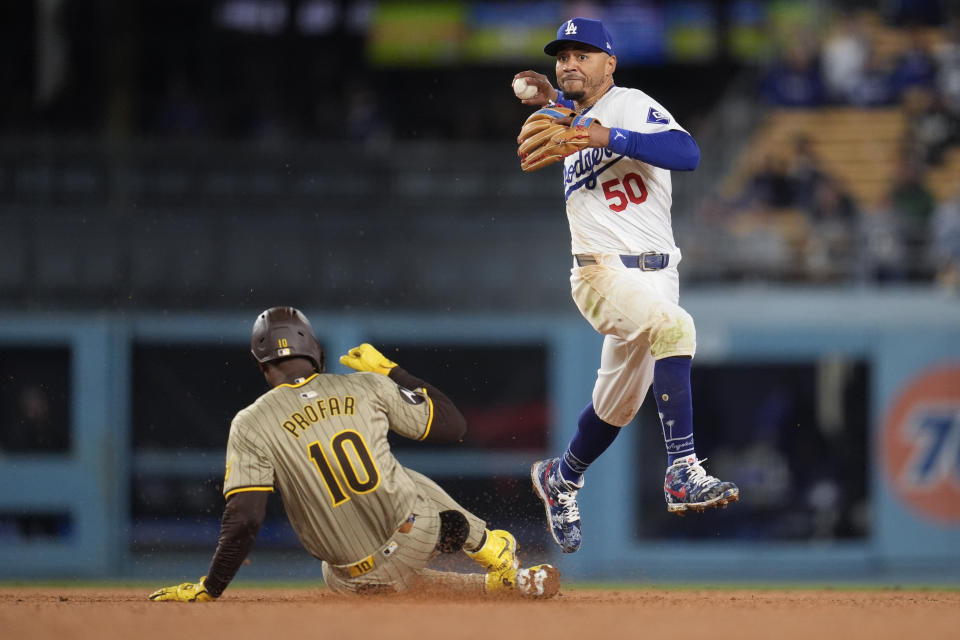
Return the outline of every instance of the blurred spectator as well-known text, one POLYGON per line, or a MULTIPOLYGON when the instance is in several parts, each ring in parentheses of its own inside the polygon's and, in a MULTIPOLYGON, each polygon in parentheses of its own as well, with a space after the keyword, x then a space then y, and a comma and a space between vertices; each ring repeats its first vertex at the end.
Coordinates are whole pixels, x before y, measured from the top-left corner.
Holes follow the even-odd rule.
POLYGON ((825 92, 815 51, 799 40, 790 45, 785 53, 768 71, 761 84, 761 92, 765 100, 770 104, 787 107, 812 107, 824 104, 825 92))
POLYGON ((816 185, 808 212, 810 217, 810 229, 806 249, 806 264, 810 276, 818 280, 833 279, 849 272, 853 262, 851 255, 855 225, 858 218, 858 209, 853 199, 834 178, 825 175, 816 185))
POLYGON ((872 107, 887 106, 895 103, 898 96, 895 83, 887 64, 875 50, 871 49, 861 75, 852 79, 847 98, 847 102, 852 105, 862 107, 872 107))
POLYGON ((936 208, 933 214, 930 227, 930 258, 935 271, 937 284, 954 295, 960 294, 960 187, 951 199, 941 202, 936 208))
POLYGON ((890 202, 908 249, 917 249, 921 248, 928 234, 929 223, 935 206, 935 200, 933 195, 923 182, 922 168, 908 158, 901 158, 898 162, 895 173, 894 182, 890 191, 890 202))
POLYGON ((836 222, 853 223, 857 216, 857 207, 853 199, 834 177, 824 175, 821 180, 817 183, 809 212, 813 222, 818 223, 836 222))
POLYGON ((957 120, 945 107, 939 95, 929 88, 917 86, 908 90, 904 96, 904 107, 907 124, 905 144, 912 159, 926 165, 938 165, 942 163, 944 151, 957 141, 957 120))
POLYGON ((864 209, 860 218, 857 232, 858 240, 856 244, 859 248, 854 272, 857 280, 866 283, 874 282, 879 283, 902 281, 906 275, 904 262, 905 252, 897 218, 889 196, 885 196, 878 202, 864 209))
POLYGON ((898 161, 892 186, 889 193, 891 209, 899 231, 904 252, 904 258, 902 267, 903 275, 910 279, 929 279, 926 244, 928 239, 931 218, 935 205, 935 200, 932 193, 924 183, 922 166, 904 155, 898 161))
POLYGON ((913 25, 921 25, 934 26, 942 24, 944 17, 944 13, 941 0, 884 0, 884 12, 889 23, 894 26, 913 25))
POLYGON ((869 36, 859 16, 847 14, 841 16, 836 26, 825 42, 821 56, 822 71, 826 90, 829 98, 836 102, 845 102, 852 91, 855 81, 862 76, 867 63, 870 50, 869 36))
POLYGON ((772 153, 768 153, 759 157, 753 170, 743 190, 735 200, 735 207, 740 209, 767 208, 786 208, 793 207, 796 203, 796 197, 794 185, 788 173, 788 164, 785 159, 772 153))
POLYGON ((935 51, 938 68, 938 72, 936 84, 938 91, 942 97, 945 106, 955 118, 960 118, 960 25, 954 23, 946 32, 946 38, 935 51))
POLYGON ((937 72, 937 64, 927 45, 923 32, 918 29, 912 29, 909 33, 908 47, 897 56, 894 62, 892 76, 897 93, 902 96, 904 92, 913 87, 920 87, 933 88, 937 72))
POLYGON ((794 193, 793 202, 805 210, 810 208, 814 199, 819 184, 827 177, 814 150, 812 141, 808 134, 802 133, 794 137, 793 148, 793 156, 789 162, 788 176, 794 193))

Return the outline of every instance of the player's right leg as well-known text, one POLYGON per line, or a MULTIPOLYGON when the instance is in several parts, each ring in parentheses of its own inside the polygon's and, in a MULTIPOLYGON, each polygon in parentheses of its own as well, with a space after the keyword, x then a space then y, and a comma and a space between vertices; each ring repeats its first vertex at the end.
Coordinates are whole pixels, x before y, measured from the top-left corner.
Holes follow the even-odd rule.
POLYGON ((418 472, 404 468, 423 494, 438 510, 441 522, 440 533, 440 549, 446 553, 460 549, 485 570, 484 587, 487 592, 514 592, 531 597, 550 597, 559 591, 559 571, 550 565, 539 565, 521 569, 514 535, 505 530, 490 530, 486 528, 486 523, 461 505, 430 478, 418 472))
POLYGON ((478 548, 471 550, 464 548, 465 554, 486 570, 492 586, 505 585, 513 585, 519 562, 517 555, 517 544, 513 535, 505 530, 487 530, 483 544, 478 548))
POLYGON ((475 551, 464 550, 467 555, 487 570, 484 586, 487 593, 507 595, 515 593, 526 597, 549 598, 558 593, 560 585, 560 573, 554 566, 545 564, 524 568, 520 567, 515 537, 506 530, 487 530, 484 544, 475 551))
POLYGON ((340 565, 334 565, 324 560, 322 567, 324 580, 330 589, 338 593, 351 594, 370 594, 404 592, 415 586, 419 580, 419 574, 436 554, 442 521, 432 503, 421 496, 415 503, 413 509, 415 516, 409 526, 396 530, 384 547, 360 562, 340 565))
POLYGON ((404 471, 416 484, 422 495, 432 503, 438 512, 453 511, 459 512, 466 521, 466 535, 461 546, 466 549, 476 550, 483 544, 486 533, 486 522, 462 506, 434 481, 425 475, 411 469, 404 467, 404 471))
POLYGON ((579 550, 582 539, 580 512, 577 495, 584 483, 583 474, 611 444, 622 428, 632 420, 651 381, 653 363, 644 345, 625 341, 615 336, 607 335, 604 340, 600 367, 591 402, 578 417, 577 430, 562 457, 535 462, 531 468, 531 478, 535 492, 543 503, 551 536, 566 554, 579 550))
POLYGON ((448 572, 425 569, 420 572, 421 585, 430 590, 438 590, 440 594, 455 593, 470 595, 490 594, 509 596, 516 595, 529 598, 549 598, 558 594, 560 589, 560 572, 551 565, 545 564, 517 570, 517 583, 509 587, 505 586, 491 591, 485 574, 448 572))

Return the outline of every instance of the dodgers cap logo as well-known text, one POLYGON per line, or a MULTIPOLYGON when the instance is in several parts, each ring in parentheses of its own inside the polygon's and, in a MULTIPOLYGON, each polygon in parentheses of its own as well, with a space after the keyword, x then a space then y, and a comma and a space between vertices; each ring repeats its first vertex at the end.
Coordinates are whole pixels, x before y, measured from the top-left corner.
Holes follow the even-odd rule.
POLYGON ((556 39, 544 46, 544 52, 549 55, 554 56, 564 44, 577 43, 590 45, 611 55, 615 55, 613 45, 613 40, 609 32, 600 21, 581 17, 576 17, 566 21, 558 28, 556 39))

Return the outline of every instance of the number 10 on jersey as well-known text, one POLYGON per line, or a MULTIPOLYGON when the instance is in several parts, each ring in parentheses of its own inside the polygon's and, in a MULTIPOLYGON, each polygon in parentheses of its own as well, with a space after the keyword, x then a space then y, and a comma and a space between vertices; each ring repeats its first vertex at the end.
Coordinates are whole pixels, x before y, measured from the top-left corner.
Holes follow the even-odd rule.
POLYGON ((351 498, 344 489, 340 479, 342 477, 351 492, 355 494, 362 494, 372 492, 379 486, 380 478, 379 471, 361 434, 353 430, 344 430, 335 434, 331 439, 329 448, 333 453, 339 473, 333 467, 320 441, 315 441, 308 445, 309 454, 323 480, 334 507, 338 506, 351 498), (347 449, 349 444, 355 455, 351 457, 347 449), (354 463, 354 459, 358 462, 364 479, 354 463))

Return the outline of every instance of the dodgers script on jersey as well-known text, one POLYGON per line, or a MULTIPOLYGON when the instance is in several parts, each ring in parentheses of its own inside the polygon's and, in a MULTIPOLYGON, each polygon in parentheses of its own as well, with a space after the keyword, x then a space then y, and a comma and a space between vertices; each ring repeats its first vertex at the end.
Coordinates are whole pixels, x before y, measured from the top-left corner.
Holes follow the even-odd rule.
POLYGON ((275 488, 280 492, 289 520, 305 548, 315 556, 334 564, 350 563, 371 554, 403 524, 411 514, 419 492, 415 482, 392 455, 387 438, 389 429, 411 439, 422 439, 428 434, 433 415, 433 403, 422 390, 409 391, 379 373, 357 373, 348 375, 316 374, 297 385, 282 384, 268 392, 233 418, 228 442, 224 496, 244 491, 271 491, 275 488))
MULTIPOLYGON (((671 221, 672 188, 670 171, 615 153, 607 148, 588 148, 566 158, 564 162, 564 185, 573 254, 638 254, 649 251, 678 254, 673 235, 671 221)), ((613 86, 588 112, 606 127, 619 128, 646 134, 670 130, 685 131, 661 105, 640 90, 613 86)))

